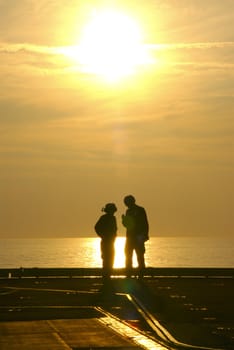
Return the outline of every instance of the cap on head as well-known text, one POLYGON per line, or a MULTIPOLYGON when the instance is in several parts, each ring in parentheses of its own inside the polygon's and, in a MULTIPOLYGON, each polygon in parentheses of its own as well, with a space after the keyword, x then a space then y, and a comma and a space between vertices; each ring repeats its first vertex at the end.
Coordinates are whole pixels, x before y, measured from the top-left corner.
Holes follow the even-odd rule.
POLYGON ((117 211, 117 208, 115 204, 113 203, 107 203, 103 209, 102 210, 107 213, 113 213, 117 211))
POLYGON ((125 195, 124 202, 126 206, 130 206, 135 204, 135 200, 134 196, 130 195, 127 195, 126 197, 125 195))

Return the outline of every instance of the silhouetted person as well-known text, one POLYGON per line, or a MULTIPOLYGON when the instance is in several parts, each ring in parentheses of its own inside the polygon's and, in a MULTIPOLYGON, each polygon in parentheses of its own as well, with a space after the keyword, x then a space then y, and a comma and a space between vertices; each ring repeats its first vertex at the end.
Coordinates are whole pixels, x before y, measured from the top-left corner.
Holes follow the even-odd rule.
POLYGON ((139 277, 143 277, 144 273, 145 265, 145 261, 144 257, 145 251, 145 243, 149 238, 148 234, 149 230, 148 220, 145 209, 135 203, 135 198, 131 195, 129 195, 124 198, 124 203, 128 208, 125 215, 122 215, 122 223, 126 228, 126 233, 125 256, 125 263, 127 276, 131 277, 132 263, 134 249, 137 257, 138 267, 138 271, 139 277))
POLYGON ((103 271, 103 277, 105 280, 110 278, 113 267, 114 261, 115 251, 114 246, 115 240, 117 233, 117 227, 116 218, 114 214, 117 210, 117 209, 114 203, 109 203, 101 210, 105 212, 105 214, 101 216, 95 225, 95 230, 98 236, 101 237, 101 252, 103 271))

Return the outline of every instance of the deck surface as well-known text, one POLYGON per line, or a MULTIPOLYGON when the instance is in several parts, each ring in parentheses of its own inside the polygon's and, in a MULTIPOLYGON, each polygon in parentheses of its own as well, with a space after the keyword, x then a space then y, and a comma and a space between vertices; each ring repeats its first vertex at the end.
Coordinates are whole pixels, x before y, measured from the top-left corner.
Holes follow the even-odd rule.
POLYGON ((230 276, 215 276, 210 277, 202 276, 149 276, 140 281, 135 278, 128 279, 120 277, 113 277, 110 284, 104 285, 101 277, 50 277, 4 278, 0 279, 0 350, 55 349, 141 349, 141 344, 134 339, 135 335, 127 335, 127 331, 120 332, 103 321, 109 315, 116 317, 137 332, 159 343, 158 348, 155 344, 148 348, 163 349, 163 343, 132 303, 128 296, 133 296, 165 330, 169 332, 171 339, 177 341, 171 349, 184 344, 196 346, 201 350, 205 347, 228 350, 234 349, 234 278, 230 276))

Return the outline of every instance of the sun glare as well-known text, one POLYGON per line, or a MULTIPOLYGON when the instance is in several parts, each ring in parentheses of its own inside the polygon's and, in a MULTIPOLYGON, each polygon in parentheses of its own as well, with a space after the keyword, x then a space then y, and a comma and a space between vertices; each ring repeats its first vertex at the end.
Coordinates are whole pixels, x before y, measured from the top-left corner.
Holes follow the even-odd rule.
POLYGON ((114 268, 121 268, 125 266, 125 253, 124 255, 125 238, 123 237, 117 237, 117 238, 115 242, 115 255, 114 268))
MULTIPOLYGON (((126 237, 117 237, 115 243, 115 255, 114 268, 123 268, 125 265, 125 254, 124 250, 126 237)), ((133 256, 133 267, 135 267, 137 266, 137 262, 135 254, 133 256)))
MULTIPOLYGON (((124 252, 126 238, 124 237, 118 236, 115 241, 115 249, 114 268, 124 268, 125 266, 125 250, 124 252)), ((96 264, 98 264, 102 265, 100 243, 101 242, 99 238, 93 240, 93 252, 92 250, 93 256, 93 262, 94 260, 96 264)), ((137 267, 137 261, 135 253, 133 256, 133 267, 137 267)))
POLYGON ((95 13, 83 29, 80 41, 78 45, 67 48, 64 53, 81 66, 82 71, 102 76, 104 78, 111 81, 115 81, 134 73, 138 66, 146 64, 150 62, 146 49, 143 44, 142 35, 139 25, 133 19, 122 13, 112 10, 107 10, 95 13))

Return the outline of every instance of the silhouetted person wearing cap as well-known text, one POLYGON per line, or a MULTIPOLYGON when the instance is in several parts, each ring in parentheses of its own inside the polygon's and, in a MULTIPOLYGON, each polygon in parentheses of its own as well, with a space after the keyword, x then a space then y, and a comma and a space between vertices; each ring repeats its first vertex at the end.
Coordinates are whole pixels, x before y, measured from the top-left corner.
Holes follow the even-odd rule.
POLYGON ((95 225, 95 230, 98 236, 101 237, 101 254, 103 266, 103 277, 106 281, 110 278, 113 267, 114 261, 115 251, 114 246, 115 240, 117 233, 117 227, 116 218, 114 214, 117 210, 117 209, 114 203, 109 203, 101 210, 105 212, 105 214, 101 216, 95 225))
POLYGON ((145 243, 149 238, 148 231, 149 233, 149 226, 147 217, 145 209, 135 203, 135 198, 131 195, 129 195, 124 198, 124 202, 127 207, 126 214, 122 216, 122 223, 126 228, 125 258, 126 272, 129 277, 131 276, 132 264, 133 253, 134 249, 137 257, 138 267, 138 271, 139 277, 143 277, 144 273, 145 265, 145 261, 144 257, 145 251, 145 243))

